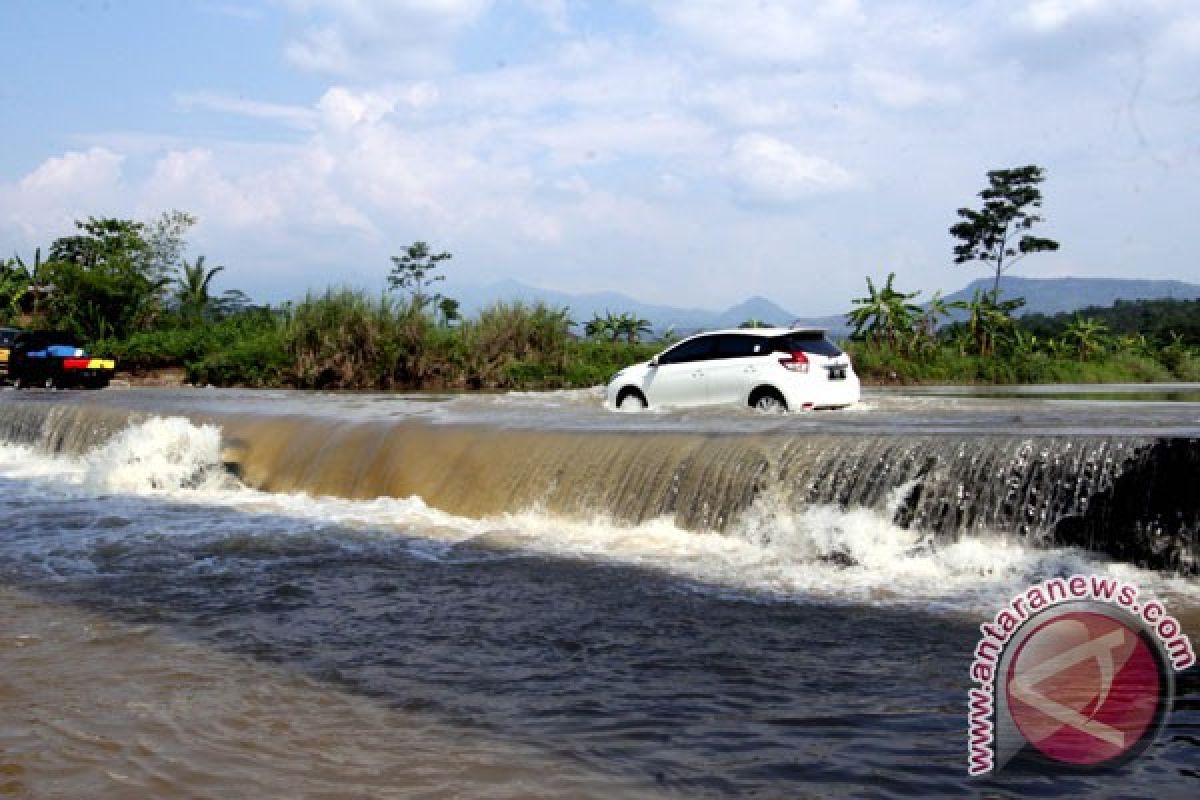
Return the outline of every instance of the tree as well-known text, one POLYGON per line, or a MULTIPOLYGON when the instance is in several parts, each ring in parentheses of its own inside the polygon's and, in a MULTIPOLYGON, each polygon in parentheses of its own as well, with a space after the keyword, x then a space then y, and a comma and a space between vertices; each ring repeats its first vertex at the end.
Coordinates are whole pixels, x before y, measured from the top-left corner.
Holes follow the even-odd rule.
POLYGON ((615 317, 609 312, 603 318, 597 311, 585 325, 585 334, 588 338, 596 339, 612 338, 614 341, 617 335, 615 331, 615 317))
POLYGON ((896 291, 893 287, 895 272, 890 272, 882 289, 877 289, 871 278, 867 276, 868 296, 851 300, 856 307, 846 314, 847 321, 855 328, 853 336, 860 339, 869 337, 877 343, 882 339, 886 339, 890 345, 895 346, 900 335, 911 332, 916 318, 922 311, 921 307, 909 302, 918 296, 920 292, 904 293, 896 291))
POLYGON ((158 218, 144 226, 144 238, 146 243, 145 262, 145 272, 154 279, 171 278, 183 261, 183 256, 187 246, 185 235, 198 221, 196 217, 187 212, 176 210, 161 213, 158 218))
POLYGON ((616 331, 619 336, 614 336, 614 341, 620 336, 624 336, 627 342, 631 344, 638 342, 642 334, 648 334, 652 332, 651 323, 647 320, 630 313, 622 313, 616 320, 616 331))
POLYGON ((151 322, 161 309, 163 292, 170 280, 151 273, 144 224, 129 220, 90 217, 85 221, 75 221, 80 234, 56 239, 49 248, 50 261, 45 265, 46 285, 54 288, 46 294, 45 303, 57 326, 71 330, 88 338, 123 337, 151 322))
POLYGON ((442 318, 444 325, 448 327, 456 321, 461 320, 460 305, 459 300, 449 297, 441 297, 438 303, 438 308, 442 318))
POLYGON ((268 306, 253 308, 251 299, 244 291, 237 289, 224 290, 220 296, 210 300, 211 315, 218 318, 227 318, 245 313, 251 310, 256 312, 270 311, 268 306))
POLYGON ((953 310, 961 310, 967 308, 967 303, 963 301, 947 301, 939 288, 934 294, 926 305, 919 321, 922 334, 931 340, 935 337, 940 319, 948 318, 953 310))
POLYGON ((444 275, 434 274, 440 267, 441 262, 451 259, 452 255, 448 252, 432 253, 427 242, 415 241, 402 256, 392 256, 393 267, 388 277, 389 287, 393 290, 404 290, 410 294, 410 309, 420 313, 429 305, 442 299, 442 295, 430 291, 433 285, 445 279, 444 275))
POLYGON ((194 264, 189 264, 185 258, 180 267, 178 276, 175 280, 176 286, 175 296, 180 316, 185 325, 193 325, 201 321, 210 313, 212 304, 209 292, 209 285, 216 274, 224 270, 225 266, 205 267, 205 256, 199 255, 194 264))
POLYGON ((1073 348, 1079 360, 1085 361, 1106 349, 1108 328, 1104 323, 1077 313, 1073 321, 1067 328, 1063 337, 1064 341, 1073 348))
POLYGON ((978 194, 984 201, 981 209, 960 208, 957 213, 961 220, 948 230, 958 241, 954 248, 955 264, 979 260, 995 273, 992 301, 999 304, 1001 275, 1030 253, 1058 250, 1059 243, 1051 239, 1034 236, 1027 232, 1044 219, 1034 211, 1041 208, 1042 196, 1039 186, 1045 179, 1043 168, 1034 165, 990 171, 986 174, 990 185, 978 194))
POLYGON ((973 299, 967 306, 968 315, 965 326, 976 355, 985 356, 992 354, 1001 335, 1013 329, 1014 325, 1011 313, 1025 305, 1025 300, 1021 298, 998 302, 993 294, 976 290, 973 299))
POLYGON ((41 248, 36 248, 32 264, 27 264, 18 254, 5 265, 3 280, 3 301, 10 315, 17 315, 27 310, 34 317, 39 316, 42 298, 48 293, 50 286, 47 265, 42 259, 41 248))
POLYGON ((740 329, 753 329, 770 327, 770 325, 761 319, 755 318, 744 320, 739 326, 740 329))

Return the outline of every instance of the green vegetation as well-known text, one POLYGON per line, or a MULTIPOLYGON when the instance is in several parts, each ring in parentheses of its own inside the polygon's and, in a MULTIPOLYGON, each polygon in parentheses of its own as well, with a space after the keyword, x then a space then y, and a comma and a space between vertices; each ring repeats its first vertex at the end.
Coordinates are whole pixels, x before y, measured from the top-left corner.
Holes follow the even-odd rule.
POLYGON ((608 315, 599 326, 588 323, 589 340, 574 337, 567 308, 497 302, 471 319, 462 319, 457 301, 434 291, 450 253, 432 251, 427 243, 417 241, 393 260, 387 290, 377 295, 351 288, 333 288, 278 307, 254 306, 240 290, 214 294, 212 284, 227 268, 208 265, 204 256, 184 259, 185 235, 196 219, 184 212, 171 212, 150 223, 92 218, 77 223, 78 234, 55 240, 44 263, 39 249, 30 264, 19 257, 0 262, 0 323, 69 330, 90 341, 95 354, 116 356, 123 370, 140 371, 183 366, 190 381, 204 384, 339 389, 433 388, 520 389, 591 386, 606 381, 617 369, 655 354, 662 346, 642 343, 651 323, 632 314, 608 315))
POLYGON ((585 326, 586 336, 591 339, 615 343, 623 340, 630 344, 637 344, 643 335, 651 333, 651 323, 647 320, 640 318, 633 314, 625 313, 616 315, 606 310, 606 314, 602 317, 597 313, 585 326))
POLYGON ((1013 316, 1026 303, 1019 297, 1003 299, 999 279, 1009 267, 1031 253, 1056 250, 1059 243, 1027 233, 1042 218, 1030 211, 1041 207, 1042 169, 1032 165, 988 172, 989 186, 979 194, 985 200, 981 210, 958 209, 959 222, 952 227, 954 262, 981 261, 995 274, 992 291, 976 291, 971 301, 947 303, 939 290, 923 308, 915 302, 920 292, 905 293, 894 288, 895 273, 890 274, 881 290, 867 277, 867 295, 853 301, 854 307, 846 316, 855 330, 847 347, 854 357, 857 371, 867 380, 909 383, 1062 383, 1194 381, 1200 377, 1200 301, 1155 301, 1119 302, 1110 309, 1091 308, 1074 314, 1013 316), (955 317, 953 324, 939 328, 941 319, 955 317))
POLYGON ((938 294, 923 308, 910 302, 919 294, 894 291, 891 276, 881 292, 868 281, 868 295, 855 301, 857 307, 846 315, 858 328, 847 345, 859 374, 868 381, 908 383, 1065 383, 1200 381, 1200 301, 1142 301, 1054 316, 1013 317, 1013 313, 1024 304, 1020 298, 996 302, 991 292, 977 292, 970 303, 945 303, 938 294), (1148 313, 1163 324, 1136 327, 1147 307, 1162 309, 1162 314, 1148 313), (961 309, 963 319, 938 329, 937 318, 961 309))

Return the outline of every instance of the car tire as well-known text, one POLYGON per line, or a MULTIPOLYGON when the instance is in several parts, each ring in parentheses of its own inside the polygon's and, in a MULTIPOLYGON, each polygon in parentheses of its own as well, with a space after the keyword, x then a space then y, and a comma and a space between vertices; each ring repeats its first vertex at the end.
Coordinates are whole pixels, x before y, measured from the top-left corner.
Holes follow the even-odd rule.
POLYGON ((43 386, 46 390, 51 390, 56 388, 56 382, 53 376, 48 376, 44 379, 43 386))
POLYGON ((750 398, 750 406, 760 413, 769 414, 782 413, 788 410, 786 402, 780 393, 773 389, 761 389, 754 392, 750 398))
POLYGON ((639 391, 633 389, 624 389, 619 395, 616 404, 617 409, 624 412, 639 411, 643 410, 648 406, 644 397, 639 391))

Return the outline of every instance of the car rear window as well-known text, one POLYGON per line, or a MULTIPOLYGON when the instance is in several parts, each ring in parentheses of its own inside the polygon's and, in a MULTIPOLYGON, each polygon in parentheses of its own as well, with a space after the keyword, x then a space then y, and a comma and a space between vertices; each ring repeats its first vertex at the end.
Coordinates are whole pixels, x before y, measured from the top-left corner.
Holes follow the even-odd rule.
POLYGON ((842 351, 822 333, 811 332, 813 333, 793 333, 778 337, 773 342, 773 349, 777 352, 800 352, 829 357, 841 356, 842 351))
POLYGON ((766 347, 766 338, 759 336, 730 334, 718 337, 716 358, 731 358, 748 357, 758 355, 765 355, 768 351, 766 347))

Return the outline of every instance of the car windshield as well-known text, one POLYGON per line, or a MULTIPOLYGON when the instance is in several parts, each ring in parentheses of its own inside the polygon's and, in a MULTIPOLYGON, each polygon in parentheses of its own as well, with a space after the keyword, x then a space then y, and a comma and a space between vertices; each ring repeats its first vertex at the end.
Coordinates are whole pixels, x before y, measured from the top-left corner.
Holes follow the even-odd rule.
POLYGON ((79 342, 73 334, 57 332, 37 332, 21 336, 19 344, 29 350, 38 350, 53 346, 72 347, 80 347, 79 342))
POLYGON ((801 352, 829 357, 836 357, 842 355, 842 351, 821 332, 798 332, 779 337, 774 342, 774 350, 781 352, 801 352))

